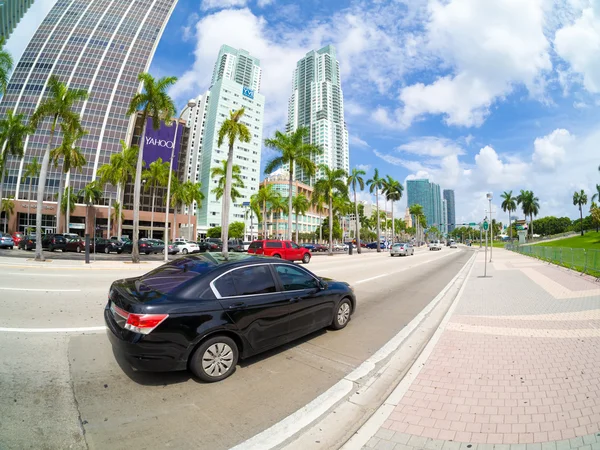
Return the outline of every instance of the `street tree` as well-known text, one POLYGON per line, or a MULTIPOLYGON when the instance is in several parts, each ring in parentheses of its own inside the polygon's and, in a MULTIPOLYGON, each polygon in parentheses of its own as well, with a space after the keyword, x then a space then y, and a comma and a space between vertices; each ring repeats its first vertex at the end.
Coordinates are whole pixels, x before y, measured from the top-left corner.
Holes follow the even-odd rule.
POLYGON ((326 209, 326 200, 323 194, 313 191, 313 194, 311 198, 311 204, 316 212, 319 216, 319 243, 322 243, 323 239, 322 234, 323 215, 326 209))
MULTIPOLYGON (((381 234, 381 230, 379 216, 379 194, 383 186, 383 179, 379 176, 379 172, 377 168, 375 168, 373 177, 371 179, 367 180, 367 184, 370 188, 370 193, 375 192, 376 198, 377 220, 376 232, 377 234, 377 242, 379 243, 380 238, 381 234)), ((380 245, 377 245, 377 252, 381 252, 380 245)))
POLYGON ((188 223, 187 225, 188 235, 190 239, 193 237, 191 231, 191 216, 194 215, 194 211, 200 209, 202 204, 202 200, 204 200, 204 194, 202 193, 201 184, 200 182, 195 182, 188 180, 182 184, 183 198, 184 203, 188 205, 188 223), (194 208, 194 204, 197 206, 194 208))
POLYGON ((15 206, 14 201, 14 197, 10 196, 10 197, 1 200, 1 203, 0 212, 4 212, 5 214, 4 233, 8 232, 7 231, 7 226, 11 216, 14 214, 15 206))
POLYGON ((279 195, 273 188, 273 184, 267 184, 260 187, 257 193, 251 197, 251 205, 260 205, 261 211, 262 211, 261 216, 263 222, 262 231, 263 231, 262 236, 263 239, 267 239, 269 238, 267 226, 267 218, 269 207, 275 197, 279 195))
MULTIPOLYGON (((391 202, 391 209, 392 219, 393 219, 394 203, 401 200, 403 193, 404 189, 401 183, 388 175, 386 179, 385 187, 385 191, 386 199, 391 202)), ((395 232, 394 228, 395 224, 393 220, 392 221, 391 227, 392 231, 392 242, 394 242, 395 232)))
POLYGON ((504 212, 508 212, 509 218, 509 223, 510 235, 511 241, 513 236, 512 232, 511 215, 512 212, 516 211, 517 207, 517 198, 512 195, 512 190, 510 191, 506 191, 501 194, 501 198, 503 199, 501 206, 504 212))
MULTIPOLYGON (((146 191, 151 191, 152 198, 151 209, 151 218, 150 237, 154 239, 153 230, 156 192, 157 188, 166 186, 168 182, 170 166, 169 162, 163 162, 162 158, 158 157, 157 160, 152 162, 149 166, 142 174, 142 179, 146 191)), ((165 220, 168 220, 168 210, 167 213, 165 220)), ((163 238, 167 240, 168 236, 163 238)))
POLYGON ((587 195, 583 189, 579 191, 581 192, 574 192, 573 197, 573 205, 578 206, 580 213, 581 232, 581 236, 584 236, 583 223, 582 206, 587 204, 588 199, 587 195))
POLYGON ((331 169, 328 165, 322 164, 318 166, 324 176, 316 182, 314 190, 315 194, 323 196, 329 207, 329 255, 333 255, 333 200, 335 196, 342 196, 347 197, 347 190, 346 179, 347 175, 343 169, 331 169))
POLYGON ((360 254, 362 251, 360 243, 360 226, 359 213, 357 195, 357 185, 361 192, 364 190, 365 183, 363 176, 367 175, 363 169, 353 168, 347 180, 347 185, 352 189, 353 193, 354 200, 355 220, 355 236, 357 244, 357 252, 360 254))
POLYGON ((86 205, 86 234, 90 234, 93 238, 95 235, 95 230, 93 230, 93 233, 89 233, 88 227, 89 223, 89 208, 100 202, 103 192, 102 188, 99 182, 96 180, 89 183, 82 189, 78 193, 78 195, 86 205))
MULTIPOLYGON (((275 224, 275 220, 274 216, 277 214, 287 214, 289 213, 287 209, 288 207, 286 200, 277 192, 273 197, 270 203, 271 222, 275 224)), ((279 237, 279 225, 280 221, 278 221, 275 226, 275 238, 278 239, 279 237)))
POLYGON ((521 205, 525 217, 529 216, 530 218, 531 237, 533 238, 533 216, 537 216, 539 212, 539 200, 532 191, 526 190, 521 190, 519 195, 517 197, 517 203, 521 205))
POLYGON ((64 123, 68 128, 81 130, 80 116, 72 109, 77 102, 87 99, 89 92, 79 89, 72 89, 58 79, 57 75, 51 75, 48 81, 45 97, 30 118, 30 125, 36 130, 41 123, 47 119, 51 120, 49 137, 42 161, 38 185, 36 220, 36 250, 35 259, 43 262, 42 243, 42 210, 51 149, 53 148, 56 129, 58 125, 64 123))
MULTIPOLYGON (((210 173, 211 179, 217 179, 217 185, 211 192, 215 194, 218 201, 223 197, 225 186, 227 170, 227 160, 222 160, 222 167, 216 166, 210 169, 210 173)), ((233 164, 232 175, 231 199, 234 203, 242 197, 242 195, 238 189, 243 189, 245 186, 241 174, 241 169, 239 165, 233 164)))
POLYGON ((33 178, 38 178, 40 173, 41 167, 37 157, 35 157, 25 166, 25 170, 22 179, 23 184, 27 180, 29 181, 28 194, 28 201, 27 224, 27 229, 26 233, 29 234, 30 222, 31 191, 33 178))
POLYGON ((140 137, 140 141, 141 145, 138 154, 134 179, 134 189, 133 226, 132 263, 139 263, 140 259, 138 246, 139 232, 139 220, 142 174, 142 170, 144 159, 144 152, 145 138, 147 130, 147 120, 150 116, 152 120, 152 128, 159 131, 162 121, 170 125, 172 117, 175 116, 175 107, 173 101, 166 91, 177 81, 177 77, 163 77, 158 80, 148 73, 139 73, 138 80, 142 85, 143 90, 133 96, 130 102, 127 114, 130 115, 139 113, 142 121, 142 133, 140 137))
MULTIPOLYGON (((4 49, 5 41, 5 37, 0 37, 0 96, 3 96, 6 92, 13 66, 13 61, 12 57, 10 53, 4 49)), ((9 6, 4 6, 7 8, 9 6)))
POLYGON ((292 201, 292 205, 293 211, 295 215, 295 242, 298 243, 299 227, 299 216, 306 214, 310 206, 308 198, 304 194, 299 194, 294 197, 292 201))
POLYGON ((217 147, 221 147, 226 138, 228 145, 228 149, 227 168, 222 206, 221 222, 223 247, 222 252, 225 259, 228 260, 228 248, 227 244, 228 234, 230 204, 232 200, 231 195, 233 175, 233 158, 234 146, 236 141, 247 143, 251 141, 251 134, 246 125, 241 120, 245 112, 244 107, 236 111, 231 111, 229 117, 223 123, 218 133, 217 147))

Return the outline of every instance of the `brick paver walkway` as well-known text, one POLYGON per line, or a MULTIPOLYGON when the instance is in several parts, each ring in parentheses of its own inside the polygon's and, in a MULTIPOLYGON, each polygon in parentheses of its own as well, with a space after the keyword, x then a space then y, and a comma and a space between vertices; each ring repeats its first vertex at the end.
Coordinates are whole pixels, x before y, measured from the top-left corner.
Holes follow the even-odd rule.
POLYGON ((483 278, 484 253, 480 252, 454 313, 427 361, 399 404, 365 448, 404 450, 409 449, 467 449, 471 450, 560 449, 575 448, 600 450, 600 284, 531 258, 506 251, 494 249, 494 263, 488 265, 488 278, 483 278))

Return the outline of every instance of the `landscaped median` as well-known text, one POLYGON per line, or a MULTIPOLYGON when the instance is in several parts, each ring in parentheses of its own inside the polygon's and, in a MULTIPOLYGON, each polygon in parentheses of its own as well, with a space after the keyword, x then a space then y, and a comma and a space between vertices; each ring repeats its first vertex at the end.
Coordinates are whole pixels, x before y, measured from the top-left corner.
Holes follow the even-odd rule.
POLYGON ((578 236, 549 242, 544 245, 507 245, 506 249, 530 256, 593 276, 600 277, 600 233, 589 232, 582 236, 578 236))

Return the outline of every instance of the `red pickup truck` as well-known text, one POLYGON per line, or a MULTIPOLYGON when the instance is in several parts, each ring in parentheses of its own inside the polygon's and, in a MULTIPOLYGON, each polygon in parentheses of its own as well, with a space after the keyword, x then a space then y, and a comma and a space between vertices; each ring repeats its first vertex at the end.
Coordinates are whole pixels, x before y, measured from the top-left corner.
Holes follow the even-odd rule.
POLYGON ((254 254, 274 257, 292 261, 300 260, 305 264, 309 263, 311 258, 310 250, 304 248, 289 240, 256 240, 251 243, 248 249, 248 254, 254 254))

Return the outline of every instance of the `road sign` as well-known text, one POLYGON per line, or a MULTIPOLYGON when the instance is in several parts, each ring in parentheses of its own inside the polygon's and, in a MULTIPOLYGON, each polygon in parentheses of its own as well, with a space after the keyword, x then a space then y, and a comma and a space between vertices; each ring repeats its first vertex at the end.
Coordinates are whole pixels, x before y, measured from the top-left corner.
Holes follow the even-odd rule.
POLYGON ((469 223, 469 226, 476 226, 477 224, 473 222, 469 223))
POLYGON ((488 221, 484 221, 483 224, 483 230, 486 231, 488 230, 489 226, 489 225, 488 221))

